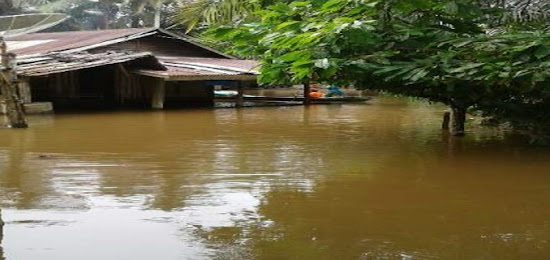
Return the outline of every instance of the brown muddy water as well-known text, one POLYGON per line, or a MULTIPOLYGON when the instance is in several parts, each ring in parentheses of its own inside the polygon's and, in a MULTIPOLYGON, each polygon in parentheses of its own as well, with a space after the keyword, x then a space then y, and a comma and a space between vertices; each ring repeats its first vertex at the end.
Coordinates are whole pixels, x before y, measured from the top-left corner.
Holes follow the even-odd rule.
POLYGON ((179 110, 155 112, 117 112, 69 114, 32 118, 28 130, 0 130, 0 202, 6 224, 2 244, 5 259, 404 259, 550 259, 550 148, 530 146, 501 132, 475 127, 465 139, 450 139, 439 130, 443 108, 422 103, 380 98, 367 105, 329 105, 232 109, 179 110))

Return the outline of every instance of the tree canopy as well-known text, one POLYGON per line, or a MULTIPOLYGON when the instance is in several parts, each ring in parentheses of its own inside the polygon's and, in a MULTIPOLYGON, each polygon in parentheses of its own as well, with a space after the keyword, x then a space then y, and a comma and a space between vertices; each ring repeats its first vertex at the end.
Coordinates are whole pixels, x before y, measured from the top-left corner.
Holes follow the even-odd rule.
POLYGON ((162 22, 165 27, 169 25, 171 16, 179 9, 183 1, 175 0, 103 0, 99 1, 91 0, 6 0, 0 2, 0 15, 40 12, 58 12, 65 13, 71 16, 71 19, 51 30, 77 30, 104 29, 136 27, 151 27, 154 25, 155 13, 162 13, 162 22))
POLYGON ((295 1, 289 4, 277 3, 254 13, 255 18, 219 27, 210 32, 211 36, 230 41, 233 45, 232 53, 245 57, 259 57, 263 63, 260 81, 264 83, 299 83, 311 81, 327 82, 356 87, 382 90, 394 93, 423 98, 451 106, 454 113, 455 134, 462 134, 466 109, 477 109, 489 118, 510 123, 517 127, 544 132, 550 130, 550 124, 543 123, 549 116, 542 108, 549 106, 548 97, 549 92, 547 67, 550 63, 550 35, 544 30, 521 31, 525 28, 542 28, 545 23, 533 16, 504 21, 503 17, 516 12, 512 5, 499 5, 481 1, 462 0, 446 1, 412 0, 405 1, 395 0, 380 1, 368 0, 329 0, 325 1, 295 1), (522 23, 529 20, 529 27, 522 23))

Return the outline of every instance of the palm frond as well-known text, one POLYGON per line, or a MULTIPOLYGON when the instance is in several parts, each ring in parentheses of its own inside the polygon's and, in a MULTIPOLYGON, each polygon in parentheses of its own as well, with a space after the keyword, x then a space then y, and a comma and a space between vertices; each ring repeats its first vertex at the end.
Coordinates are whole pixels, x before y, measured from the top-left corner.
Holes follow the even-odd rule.
POLYGON ((184 5, 181 9, 172 19, 175 23, 185 25, 188 32, 201 23, 210 24, 208 25, 231 22, 240 19, 244 17, 258 8, 258 5, 256 1, 244 0, 196 0, 184 5))

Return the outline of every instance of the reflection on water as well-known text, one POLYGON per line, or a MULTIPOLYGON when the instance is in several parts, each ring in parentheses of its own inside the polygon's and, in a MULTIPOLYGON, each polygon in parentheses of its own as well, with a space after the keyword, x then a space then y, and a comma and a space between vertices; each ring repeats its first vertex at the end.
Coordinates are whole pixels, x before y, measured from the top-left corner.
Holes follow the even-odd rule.
POLYGON ((465 139, 449 138, 438 130, 443 109, 426 104, 380 99, 367 105, 336 105, 296 107, 104 113, 80 115, 60 115, 32 119, 29 130, 0 130, 0 202, 7 223, 3 245, 6 259, 326 259, 343 258, 347 259, 504 258, 546 258, 550 256, 549 238, 550 152, 545 148, 530 147, 504 134, 485 129, 476 129, 465 139))

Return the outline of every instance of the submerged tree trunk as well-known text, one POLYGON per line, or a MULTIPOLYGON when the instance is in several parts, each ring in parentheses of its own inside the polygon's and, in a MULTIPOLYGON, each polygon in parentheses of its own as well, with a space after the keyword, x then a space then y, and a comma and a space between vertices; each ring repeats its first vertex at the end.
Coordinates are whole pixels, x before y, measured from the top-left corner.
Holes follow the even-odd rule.
POLYGON ((466 108, 459 106, 453 105, 451 106, 452 114, 452 121, 451 132, 453 136, 464 136, 465 134, 464 130, 465 130, 466 109, 466 108))

